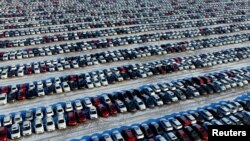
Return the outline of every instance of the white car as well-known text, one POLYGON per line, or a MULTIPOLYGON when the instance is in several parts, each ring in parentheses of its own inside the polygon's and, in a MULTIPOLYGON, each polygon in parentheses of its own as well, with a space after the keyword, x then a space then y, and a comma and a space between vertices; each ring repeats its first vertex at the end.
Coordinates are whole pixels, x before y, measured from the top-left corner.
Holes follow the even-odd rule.
POLYGON ((12 140, 20 138, 21 134, 20 133, 20 128, 19 124, 13 124, 11 127, 11 131, 10 132, 11 138, 12 140))
POLYGON ((163 101, 161 99, 158 95, 152 95, 153 98, 156 105, 158 106, 162 106, 163 105, 163 101))
POLYGON ((25 113, 24 120, 32 121, 34 117, 33 116, 33 111, 31 110, 27 110, 25 113))
POLYGON ((58 93, 58 94, 63 92, 61 85, 58 83, 56 83, 55 88, 56 93, 58 93))
POLYGON ((15 113, 15 114, 13 118, 13 123, 19 124, 20 123, 23 121, 22 116, 20 112, 19 112, 15 113))
POLYGON ((47 79, 45 82, 45 85, 48 87, 52 85, 52 83, 51 79, 47 79))
POLYGON ((24 121, 22 125, 22 135, 24 136, 28 136, 32 134, 32 130, 31 123, 30 121, 24 121))
POLYGON ((0 93, 0 105, 3 105, 7 104, 7 94, 6 93, 2 93, 1 95, 0 93))
POLYGON ((35 118, 38 119, 42 119, 43 117, 43 113, 41 108, 37 108, 35 111, 35 118))
POLYGON ((91 101, 89 97, 88 99, 87 97, 83 99, 83 103, 85 107, 89 107, 93 106, 91 101))
POLYGON ((61 79, 59 78, 55 78, 54 81, 56 84, 60 84, 61 83, 61 79))
POLYGON ((54 114, 53 110, 51 106, 49 106, 45 108, 45 113, 47 117, 55 116, 54 115, 54 114))
POLYGON ((68 112, 73 111, 73 107, 71 102, 69 101, 65 103, 65 111, 68 112))
POLYGON ((80 100, 75 100, 74 102, 74 106, 76 110, 80 110, 84 108, 83 107, 80 100))
POLYGON ((43 82, 41 81, 37 81, 36 84, 37 88, 43 88, 43 82))
POLYGON ((119 100, 116 100, 115 105, 116 103, 116 107, 118 107, 119 112, 123 113, 128 111, 127 110, 127 109, 123 102, 119 100))
POLYGON ((136 137, 136 139, 138 139, 139 140, 144 138, 144 135, 140 128, 137 126, 132 126, 132 130, 133 130, 136 137))
POLYGON ((104 95, 106 94, 102 95, 102 97, 104 101, 106 104, 110 104, 111 102, 110 98, 106 95, 104 95))
POLYGON ((86 82, 87 80, 87 87, 91 89, 92 88, 94 88, 94 85, 91 80, 87 79, 86 82))
POLYGON ((17 72, 17 76, 20 77, 24 76, 24 72, 22 68, 21 70, 20 67, 17 72))
POLYGON ((97 119, 98 117, 96 107, 93 106, 89 107, 90 120, 91 119, 97 119))
POLYGON ((45 121, 45 127, 48 132, 54 131, 55 129, 55 124, 53 118, 54 117, 47 117, 45 121))
POLYGON ((3 126, 8 126, 12 124, 11 115, 5 115, 3 119, 3 126))
POLYGON ((63 91, 66 92, 70 92, 71 91, 69 86, 67 82, 63 82, 62 85, 63 91))
POLYGON ((1 74, 1 79, 5 79, 9 76, 7 76, 7 71, 2 71, 1 74))
POLYGON ((116 130, 112 132, 112 135, 111 135, 114 141, 125 141, 121 134, 118 130, 116 130))
POLYGON ((95 78, 94 78, 92 82, 93 82, 95 88, 96 87, 101 87, 101 83, 99 79, 95 78))
POLYGON ((108 84, 108 82, 106 78, 102 77, 101 76, 100 81, 102 86, 107 86, 108 84))
POLYGON ((34 73, 36 74, 40 74, 40 70, 39 67, 34 67, 34 73))
POLYGON ((36 119, 34 123, 34 130, 36 134, 40 134, 44 133, 44 127, 41 119, 36 119))
POLYGON ((140 98, 136 97, 135 99, 137 106, 139 110, 146 110, 146 106, 142 100, 140 98))
POLYGON ((79 66, 77 62, 75 61, 72 62, 73 68, 79 68, 79 66))
POLYGON ((61 64, 57 64, 56 67, 58 71, 63 71, 64 69, 62 65, 61 64))
POLYGON ((58 129, 66 129, 66 121, 64 117, 64 115, 59 115, 57 118, 56 124, 58 129))
POLYGON ((38 96, 41 97, 39 96, 44 96, 45 94, 44 89, 42 88, 38 88, 37 93, 38 96))
POLYGON ((57 114, 57 115, 64 114, 64 110, 61 104, 57 104, 55 110, 57 114))

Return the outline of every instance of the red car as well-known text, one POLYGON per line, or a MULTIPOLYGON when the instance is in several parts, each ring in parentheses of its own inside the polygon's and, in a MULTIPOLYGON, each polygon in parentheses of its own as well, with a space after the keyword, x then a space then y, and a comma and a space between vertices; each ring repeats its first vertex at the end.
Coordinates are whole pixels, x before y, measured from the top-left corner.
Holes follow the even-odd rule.
POLYGON ((25 72, 25 74, 29 74, 28 75, 32 74, 32 68, 30 67, 26 67, 25 72))
POLYGON ((205 140, 208 140, 208 133, 206 129, 202 126, 198 124, 194 124, 192 125, 194 130, 196 130, 201 138, 205 140))
POLYGON ((107 103, 107 107, 108 109, 110 114, 113 115, 115 115, 119 112, 118 111, 116 107, 113 103, 109 103, 108 105, 107 103))
POLYGON ((98 111, 100 116, 105 117, 109 117, 109 112, 107 108, 102 104, 99 104, 97 107, 98 111))
POLYGON ((18 100, 25 100, 26 98, 26 91, 20 90, 19 91, 17 96, 18 100))
POLYGON ((79 123, 83 123, 87 121, 87 117, 86 116, 82 110, 77 110, 76 113, 77 120, 79 123))
POLYGON ((77 119, 74 112, 69 112, 67 116, 68 116, 67 121, 67 125, 70 126, 77 126, 77 119))
POLYGON ((101 104, 99 97, 94 97, 90 100, 92 100, 93 105, 97 107, 100 103, 101 104))
POLYGON ((122 129, 122 135, 126 141, 136 141, 136 137, 135 136, 131 130, 127 128, 123 128, 125 129, 122 129))
POLYGON ((229 71, 230 72, 226 72, 229 77, 235 77, 235 74, 233 72, 229 71))
POLYGON ((27 91, 27 85, 23 84, 20 84, 19 87, 19 91, 27 91))
POLYGON ((46 65, 42 65, 44 66, 41 66, 41 71, 42 73, 47 72, 47 68, 46 65))
POLYGON ((10 88, 7 86, 3 86, 1 89, 1 93, 7 93, 7 95, 10 91, 10 88))
POLYGON ((181 129, 179 130, 177 130, 176 134, 179 139, 185 141, 192 141, 188 135, 185 133, 187 132, 185 132, 181 129))
POLYGON ((4 33, 2 31, 0 34, 0 38, 4 38, 4 33))
POLYGON ((203 77, 199 77, 204 81, 204 83, 208 84, 211 83, 211 79, 205 76, 201 76, 203 77))
POLYGON ((159 66, 158 68, 157 66, 158 71, 162 74, 166 74, 167 72, 164 66, 159 66))
POLYGON ((70 75, 70 81, 77 81, 78 77, 77 79, 77 75, 70 75))
POLYGON ((5 127, 0 127, 0 141, 7 141, 7 128, 5 127))
POLYGON ((192 124, 191 121, 184 116, 176 116, 176 120, 177 118, 181 123, 183 126, 188 126, 192 124))
POLYGON ((202 78, 198 77, 193 77, 192 79, 196 84, 200 85, 204 84, 204 80, 202 78))

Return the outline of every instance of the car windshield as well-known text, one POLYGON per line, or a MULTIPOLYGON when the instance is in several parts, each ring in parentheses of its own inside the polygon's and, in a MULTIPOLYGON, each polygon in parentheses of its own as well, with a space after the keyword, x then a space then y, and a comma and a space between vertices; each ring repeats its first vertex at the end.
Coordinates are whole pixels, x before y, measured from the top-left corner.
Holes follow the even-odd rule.
POLYGON ((30 126, 24 126, 23 129, 25 130, 29 130, 30 128, 30 126))
POLYGON ((59 120, 58 123, 64 123, 64 120, 59 120))
POLYGON ((96 111, 91 111, 91 114, 96 114, 96 111))
POLYGON ((40 124, 36 124, 36 128, 38 128, 42 127, 42 124, 38 123, 40 124))
POLYGON ((13 129, 15 130, 12 130, 13 135, 14 134, 19 133, 19 130, 17 129, 13 129))
POLYGON ((56 110, 60 113, 61 112, 63 112, 63 110, 61 109, 56 110))
POLYGON ((53 125, 53 122, 48 122, 47 125, 53 125))
POLYGON ((119 108, 124 108, 126 106, 122 104, 118 105, 121 107, 119 108))
POLYGON ((0 100, 5 100, 5 97, 0 97, 0 100))

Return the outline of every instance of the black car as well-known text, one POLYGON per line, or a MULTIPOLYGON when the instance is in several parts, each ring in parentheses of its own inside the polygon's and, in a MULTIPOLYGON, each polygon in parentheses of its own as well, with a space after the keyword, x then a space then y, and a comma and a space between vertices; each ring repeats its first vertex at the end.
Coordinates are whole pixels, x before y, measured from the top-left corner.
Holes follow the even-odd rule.
POLYGON ((202 87, 207 93, 208 94, 213 94, 214 92, 212 88, 208 85, 206 84, 201 85, 199 86, 202 87))
POLYGON ((220 93, 222 91, 221 88, 221 87, 214 83, 209 83, 211 84, 206 84, 211 87, 215 93, 220 93))
POLYGON ((177 99, 183 100, 187 99, 186 95, 179 89, 175 89, 177 90, 173 90, 174 94, 179 98, 177 99))
POLYGON ((36 93, 35 89, 29 89, 26 94, 26 98, 28 99, 32 99, 35 98, 36 94, 36 93))
POLYGON ((194 98, 193 94, 192 94, 186 91, 188 90, 185 88, 178 88, 186 95, 187 99, 190 99, 194 98))
POLYGON ((17 98, 17 93, 18 91, 14 92, 11 92, 7 94, 7 99, 8 103, 11 102, 15 102, 17 98))
POLYGON ((219 119, 223 117, 223 115, 219 112, 218 111, 216 108, 210 107, 205 108, 211 113, 214 117, 219 119))
POLYGON ((125 104, 128 110, 128 111, 132 112, 136 112, 137 111, 136 106, 136 104, 134 100, 130 100, 128 99, 124 101, 125 104))
POLYGON ((204 89, 202 89, 204 88, 198 85, 194 85, 194 86, 198 92, 202 95, 207 95, 208 94, 206 90, 204 89))
POLYGON ((171 102, 171 101, 167 95, 165 93, 161 92, 160 94, 159 92, 159 96, 162 100, 164 104, 170 104, 171 102))
POLYGON ((204 116, 202 116, 196 111, 190 111, 189 114, 190 114, 196 119, 197 123, 201 123, 205 122, 205 119, 202 117, 204 116))
POLYGON ((184 126, 184 131, 188 134, 191 139, 192 140, 197 141, 201 141, 201 139, 198 134, 192 127, 188 126, 186 126, 185 128, 184 126))
POLYGON ((154 133, 154 134, 159 135, 163 134, 164 132, 160 125, 156 122, 151 122, 150 125, 150 127, 154 133))
POLYGON ((148 124, 141 124, 140 127, 146 139, 147 138, 152 138, 154 136, 153 132, 149 126, 148 124))
POLYGON ((140 97, 143 99, 141 100, 143 100, 147 107, 152 108, 156 107, 155 106, 153 98, 148 96, 149 95, 144 95, 140 97))

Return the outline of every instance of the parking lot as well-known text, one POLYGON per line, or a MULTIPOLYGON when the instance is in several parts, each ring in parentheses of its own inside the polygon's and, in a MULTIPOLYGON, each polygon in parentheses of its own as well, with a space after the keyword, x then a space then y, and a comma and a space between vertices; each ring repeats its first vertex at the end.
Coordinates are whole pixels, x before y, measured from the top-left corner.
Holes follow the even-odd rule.
POLYGON ((2 0, 0 4, 0 140, 45 140, 60 141, 64 140, 81 141, 134 141, 207 140, 207 125, 250 125, 250 45, 250 18, 249 11, 250 1, 246 0, 237 1, 225 0, 154 0, 94 0, 2 0))

